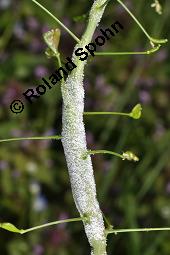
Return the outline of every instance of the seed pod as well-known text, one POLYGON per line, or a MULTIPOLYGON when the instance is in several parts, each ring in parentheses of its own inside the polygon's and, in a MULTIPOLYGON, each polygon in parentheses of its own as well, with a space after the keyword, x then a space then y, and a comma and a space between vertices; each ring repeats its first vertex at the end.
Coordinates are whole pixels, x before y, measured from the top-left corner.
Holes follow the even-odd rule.
POLYGON ((55 54, 59 53, 58 52, 58 48, 60 39, 60 29, 56 28, 58 29, 53 29, 45 33, 44 34, 43 36, 45 41, 47 44, 50 50, 55 54))
POLYGON ((125 159, 131 161, 136 161, 134 162, 139 161, 139 159, 134 153, 130 151, 126 151, 126 153, 125 151, 122 155, 124 161, 125 159))
POLYGON ((162 13, 162 7, 158 0, 154 0, 154 3, 151 4, 151 7, 155 8, 155 11, 159 14, 161 15, 162 13))
POLYGON ((135 119, 139 119, 141 116, 142 112, 142 108, 140 104, 137 104, 132 110, 132 112, 130 114, 131 117, 135 119))

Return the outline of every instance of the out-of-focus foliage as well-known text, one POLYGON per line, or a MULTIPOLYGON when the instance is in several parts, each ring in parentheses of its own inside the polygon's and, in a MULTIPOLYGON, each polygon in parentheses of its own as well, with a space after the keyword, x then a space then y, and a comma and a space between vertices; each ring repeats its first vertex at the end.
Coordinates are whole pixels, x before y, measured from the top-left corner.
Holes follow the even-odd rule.
MULTIPOLYGON (((156 53, 148 56, 129 56, 99 57, 89 59, 85 78, 86 100, 85 111, 124 111, 129 112, 138 101, 143 107, 142 118, 138 120, 124 117, 108 116, 84 116, 87 134, 88 148, 113 150, 121 153, 127 150, 132 150, 140 157, 140 161, 136 163, 126 161, 107 155, 96 155, 93 160, 99 200, 102 209, 116 228, 153 227, 170 226, 170 129, 170 99, 170 65, 168 52, 170 48, 168 43, 156 53)), ((15 115, 10 111, 9 106, 14 99, 21 99, 23 94, 27 89, 41 84, 41 78, 49 75, 57 68, 54 59, 47 59, 45 55, 46 46, 43 39, 43 33, 49 30, 57 28, 56 23, 30 1, 0 0, 0 7, 0 123, 0 138, 61 134, 61 113, 62 105, 61 94, 59 85, 50 90, 31 106, 28 102, 22 114, 15 115)), ((51 141, 25 141, 0 144, 0 222, 10 222, 23 229, 50 221, 71 217, 78 216, 73 200, 63 150, 60 141, 51 141)), ((51 227, 21 236, 4 230, 0 230, 0 253, 4 255, 54 255, 90 254, 88 242, 84 233, 82 224, 79 222, 51 227)), ((156 233, 134 233, 109 236, 108 245, 108 254, 125 255, 153 255, 157 254, 170 255, 170 232, 158 232, 156 233)), ((150 48, 147 39, 134 22, 116 1, 110 1, 100 26, 107 29, 116 19, 124 25, 124 30, 104 46, 106 50, 121 51, 138 51, 150 48)), ((127 4, 145 26, 152 36, 169 38, 170 0, 161 1, 163 8, 163 15, 158 15, 151 6, 153 1, 141 1, 127 0, 127 4)), ((76 35, 81 36, 87 21, 87 13, 92 1, 80 0, 76 2, 67 0, 55 1, 50 0, 41 2, 68 26, 76 35)), ((74 45, 74 40, 62 29, 59 49, 62 54, 62 60, 71 55, 74 45)))

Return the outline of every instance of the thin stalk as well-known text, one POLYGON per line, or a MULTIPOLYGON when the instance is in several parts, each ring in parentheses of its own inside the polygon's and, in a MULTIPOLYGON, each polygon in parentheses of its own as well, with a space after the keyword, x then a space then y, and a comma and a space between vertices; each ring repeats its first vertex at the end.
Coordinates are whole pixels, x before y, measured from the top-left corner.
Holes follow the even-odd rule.
POLYGON ((153 45, 154 43, 159 44, 165 43, 169 40, 165 39, 156 39, 151 37, 142 25, 138 20, 128 8, 121 0, 117 0, 129 14, 131 16, 141 29, 150 41, 151 42, 153 43, 150 45, 153 45))
POLYGON ((159 231, 170 231, 170 227, 165 227, 163 228, 143 228, 127 229, 120 229, 106 230, 106 234, 110 234, 115 233, 113 234, 121 233, 136 232, 144 232, 159 231))
POLYGON ((104 150, 88 150, 83 156, 83 157, 87 157, 88 155, 103 154, 109 154, 114 155, 123 159, 125 158, 120 154, 112 151, 104 150))
MULTIPOLYGON (((62 67, 61 58, 60 59, 60 54, 59 52, 56 56, 58 62, 58 66, 61 67, 62 67)), ((61 85, 63 86, 65 81, 64 77, 64 73, 63 76, 61 80, 61 85)))
POLYGON ((122 160, 137 161, 139 161, 139 159, 133 152, 129 151, 123 152, 122 155, 113 151, 103 150, 88 150, 82 155, 82 159, 85 159, 83 160, 87 159, 88 154, 89 155, 102 154, 109 154, 114 155, 118 157, 122 158, 122 160))
POLYGON ((3 142, 19 141, 26 140, 44 140, 53 139, 58 140, 62 138, 62 136, 46 136, 42 137, 26 137, 12 138, 4 139, 0 140, 0 143, 3 142))
POLYGON ((129 113, 115 112, 85 112, 82 114, 87 115, 121 115, 131 117, 129 113))
POLYGON ((80 218, 75 218, 63 220, 56 221, 48 223, 34 227, 24 230, 20 230, 22 231, 19 233, 24 234, 28 232, 29 232, 42 228, 48 227, 54 225, 61 224, 61 223, 76 222, 86 220, 86 217, 78 217, 80 218))
POLYGON ((154 53, 159 50, 161 45, 159 43, 159 45, 149 50, 141 52, 95 52, 94 54, 97 56, 105 56, 120 55, 149 55, 153 53, 154 53))
POLYGON ((65 29, 65 31, 67 31, 72 37, 72 38, 76 40, 76 42, 79 42, 80 41, 78 37, 65 26, 61 21, 57 18, 49 11, 43 6, 38 2, 36 0, 32 0, 33 2, 43 10, 56 21, 57 21, 57 22, 61 27, 65 29))

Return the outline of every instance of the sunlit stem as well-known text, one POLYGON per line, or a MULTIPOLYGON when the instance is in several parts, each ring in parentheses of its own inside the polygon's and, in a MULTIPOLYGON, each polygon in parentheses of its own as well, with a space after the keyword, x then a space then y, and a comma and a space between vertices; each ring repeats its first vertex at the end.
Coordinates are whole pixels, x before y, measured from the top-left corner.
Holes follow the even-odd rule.
POLYGON ((69 33, 78 43, 80 41, 78 37, 72 32, 58 19, 49 11, 43 6, 38 2, 36 0, 32 0, 33 2, 43 10, 49 15, 56 21, 57 21, 57 23, 69 33))
POLYGON ((75 218, 63 220, 57 221, 52 222, 41 225, 34 227, 24 230, 19 231, 21 232, 19 233, 24 234, 28 232, 29 232, 42 228, 48 227, 54 225, 61 224, 61 223, 76 222, 86 220, 86 217, 78 217, 80 218, 75 218))
POLYGON ((19 141, 26 140, 44 140, 53 139, 58 140, 62 138, 62 136, 45 136, 41 137, 26 137, 14 138, 2 139, 1 138, 0 143, 3 142, 19 141))
POLYGON ((128 8, 121 0, 117 0, 129 14, 131 16, 141 29, 150 41, 152 46, 154 46, 154 43, 158 44, 162 44, 167 42, 169 40, 165 39, 156 39, 151 37, 147 32, 140 22, 138 20, 128 8))
POLYGON ((144 232, 159 231, 170 231, 170 228, 166 227, 162 228, 144 228, 128 229, 109 229, 107 230, 106 228, 106 234, 113 234, 111 233, 116 234, 121 233, 136 232, 144 232))
POLYGON ((159 50, 161 45, 159 44, 160 45, 156 46, 153 48, 149 50, 141 52, 95 52, 94 54, 97 56, 105 56, 120 55, 148 55, 153 53, 159 50))

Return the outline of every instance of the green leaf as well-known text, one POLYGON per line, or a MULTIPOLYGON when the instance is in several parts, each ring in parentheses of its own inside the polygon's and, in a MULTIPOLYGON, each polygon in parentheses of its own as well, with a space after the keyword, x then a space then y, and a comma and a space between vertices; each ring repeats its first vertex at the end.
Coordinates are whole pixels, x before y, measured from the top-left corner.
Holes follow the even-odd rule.
POLYGON ((135 119, 139 119, 141 116, 142 112, 142 108, 141 104, 137 104, 132 110, 130 114, 129 113, 130 117, 131 117, 135 119))
POLYGON ((22 230, 19 229, 14 226, 13 224, 9 223, 0 223, 0 227, 8 231, 18 233, 22 233, 22 230))

